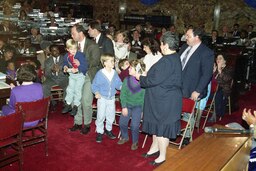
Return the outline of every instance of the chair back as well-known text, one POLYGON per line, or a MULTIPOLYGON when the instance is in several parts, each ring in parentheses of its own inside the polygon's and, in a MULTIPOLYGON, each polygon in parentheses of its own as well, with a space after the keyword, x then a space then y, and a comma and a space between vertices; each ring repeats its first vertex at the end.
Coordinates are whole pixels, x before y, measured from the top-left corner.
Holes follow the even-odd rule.
POLYGON ((0 140, 3 140, 16 135, 21 134, 23 127, 23 116, 21 111, 17 111, 16 113, 10 114, 6 116, 1 116, 0 119, 0 140))
POLYGON ((36 101, 28 102, 17 102, 16 105, 16 110, 23 110, 25 115, 24 121, 26 122, 30 122, 42 119, 47 117, 48 115, 50 101, 50 97, 48 97, 36 101))
POLYGON ((22 166, 23 160, 22 155, 23 151, 22 144, 21 135, 22 137, 23 123, 23 115, 22 111, 17 111, 14 113, 10 114, 6 116, 0 116, 0 168, 15 162, 18 161, 19 163, 19 170, 22 170, 22 166))
POLYGON ((194 112, 196 102, 194 100, 187 98, 183 98, 182 101, 182 113, 186 113, 193 114, 194 112))
POLYGON ((215 94, 213 93, 217 92, 218 86, 217 82, 211 82, 211 94, 215 94))

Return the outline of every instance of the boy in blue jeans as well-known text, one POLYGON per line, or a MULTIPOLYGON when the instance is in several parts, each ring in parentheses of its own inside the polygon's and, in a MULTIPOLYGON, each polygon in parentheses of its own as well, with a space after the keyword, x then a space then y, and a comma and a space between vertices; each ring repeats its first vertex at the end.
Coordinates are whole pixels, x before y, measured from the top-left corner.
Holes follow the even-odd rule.
POLYGON ((78 107, 81 103, 82 94, 82 90, 85 80, 85 76, 87 69, 87 63, 85 55, 81 52, 77 51, 78 47, 77 48, 77 44, 73 39, 69 39, 66 43, 66 47, 68 52, 69 53, 65 54, 64 59, 63 69, 65 73, 69 73, 69 82, 68 86, 66 90, 66 94, 65 101, 66 103, 63 110, 62 109, 62 114, 69 112, 72 116, 76 116, 78 107), (72 102, 73 104, 73 109, 71 106, 72 102))
POLYGON ((104 121, 106 118, 106 127, 105 134, 111 139, 115 139, 116 137, 112 132, 112 125, 114 121, 115 117, 115 99, 116 89, 119 90, 121 89, 122 83, 117 73, 113 68, 114 68, 114 56, 110 54, 103 54, 101 57, 101 62, 104 68, 98 71, 92 83, 92 91, 95 95, 95 97, 97 100, 97 110, 96 129, 97 134, 96 138, 96 142, 100 143, 102 142, 102 138, 104 131, 104 121))
POLYGON ((140 60, 136 59, 137 60, 132 60, 130 63, 129 72, 129 76, 124 79, 121 91, 120 97, 122 108, 122 115, 120 116, 119 123, 121 133, 121 137, 117 144, 121 145, 127 142, 128 142, 129 138, 128 131, 128 124, 131 117, 131 124, 130 124, 132 136, 132 143, 131 150, 137 150, 138 146, 139 132, 140 122, 141 120, 144 101, 145 89, 142 89, 140 85, 138 80, 135 77, 136 73, 142 74, 144 70, 145 72, 146 67, 144 63, 140 60))

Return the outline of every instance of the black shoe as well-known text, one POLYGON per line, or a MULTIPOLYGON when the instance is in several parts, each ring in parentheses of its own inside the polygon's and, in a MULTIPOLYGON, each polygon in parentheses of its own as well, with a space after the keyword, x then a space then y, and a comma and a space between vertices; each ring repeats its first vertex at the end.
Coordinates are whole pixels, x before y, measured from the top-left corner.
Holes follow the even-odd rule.
POLYGON ((160 153, 158 150, 157 152, 150 154, 144 153, 143 152, 142 157, 146 158, 153 157, 157 157, 161 154, 160 153))
POLYGON ((72 109, 71 105, 68 105, 66 104, 63 109, 62 111, 62 115, 63 114, 70 112, 72 109))
POLYGON ((190 143, 190 138, 189 137, 185 137, 182 143, 182 145, 186 146, 187 145, 190 143))
POLYGON ((86 127, 85 125, 85 127, 81 129, 80 133, 85 135, 89 133, 90 131, 90 127, 86 127))
POLYGON ((105 130, 105 134, 111 139, 115 139, 117 137, 111 132, 113 131, 109 131, 105 130))
POLYGON ((150 161, 149 164, 153 166, 158 166, 165 162, 165 160, 161 162, 159 162, 159 163, 154 161, 150 161))
POLYGON ((78 125, 76 124, 74 125, 72 126, 74 127, 69 128, 69 131, 73 132, 79 130, 83 129, 82 128, 82 125, 78 125))
POLYGON ((97 143, 101 143, 102 141, 103 134, 97 133, 96 140, 97 143))
POLYGON ((71 117, 72 116, 75 116, 77 113, 78 108, 75 104, 70 112, 71 117))

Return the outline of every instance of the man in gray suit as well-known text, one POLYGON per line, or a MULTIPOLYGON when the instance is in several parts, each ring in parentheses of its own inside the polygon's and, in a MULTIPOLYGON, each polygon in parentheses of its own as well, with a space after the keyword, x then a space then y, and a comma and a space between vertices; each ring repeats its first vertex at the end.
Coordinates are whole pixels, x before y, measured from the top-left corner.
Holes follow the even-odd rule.
POLYGON ((100 51, 99 47, 95 42, 91 40, 86 37, 86 32, 85 28, 81 25, 77 24, 78 25, 74 25, 71 29, 71 35, 74 40, 78 42, 78 49, 85 54, 87 61, 88 65, 88 69, 85 78, 85 82, 83 88, 81 104, 82 104, 80 108, 79 106, 77 115, 74 118, 74 125, 68 130, 72 131, 76 131, 78 130, 83 134, 88 134, 90 131, 90 126, 92 119, 92 112, 93 114, 92 107, 93 95, 91 89, 91 83, 97 71, 101 68, 100 63, 100 51), (84 123, 84 127, 82 127, 83 121, 84 123))
POLYGON ((49 58, 45 60, 44 67, 45 67, 44 70, 45 81, 43 83, 43 88, 44 96, 47 97, 51 95, 51 87, 55 85, 56 85, 60 86, 63 90, 64 91, 64 95, 65 97, 65 93, 68 83, 68 76, 66 75, 62 72, 63 62, 63 57, 64 56, 60 55, 59 47, 56 45, 51 45, 49 48, 51 54, 49 58))

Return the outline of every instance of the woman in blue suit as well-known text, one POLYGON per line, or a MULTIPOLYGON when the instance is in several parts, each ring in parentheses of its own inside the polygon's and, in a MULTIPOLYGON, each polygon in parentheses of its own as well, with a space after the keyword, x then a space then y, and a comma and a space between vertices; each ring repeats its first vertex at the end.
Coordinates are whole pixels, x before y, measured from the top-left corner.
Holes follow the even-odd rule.
POLYGON ((151 67, 146 76, 138 74, 137 73, 136 78, 140 80, 140 85, 146 89, 144 101, 144 107, 143 112, 144 114, 142 130, 147 133, 153 135, 153 141, 151 146, 148 152, 142 155, 146 158, 153 156, 158 156, 156 159, 150 162, 151 165, 160 165, 165 161, 166 157, 166 150, 169 143, 169 139, 175 139, 180 132, 180 120, 182 105, 181 77, 182 70, 180 58, 176 51, 178 47, 179 41, 171 32, 166 32, 160 39, 161 44, 160 48, 164 56, 156 63, 151 67))

